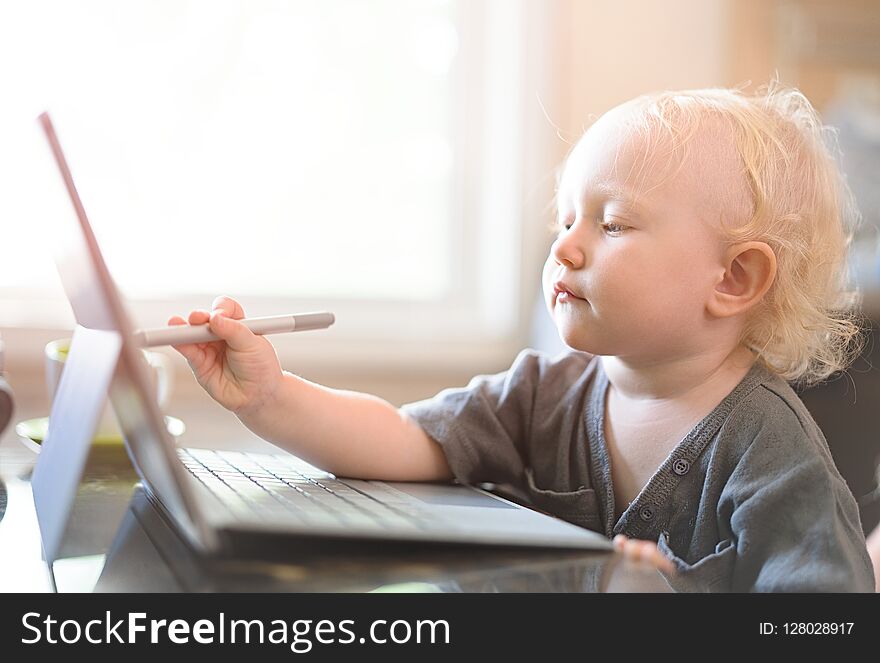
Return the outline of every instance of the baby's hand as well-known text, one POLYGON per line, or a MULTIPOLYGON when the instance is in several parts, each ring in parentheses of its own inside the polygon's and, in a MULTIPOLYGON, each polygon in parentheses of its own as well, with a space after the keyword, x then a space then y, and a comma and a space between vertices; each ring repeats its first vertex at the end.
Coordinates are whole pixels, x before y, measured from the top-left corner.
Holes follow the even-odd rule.
MULTIPOLYGON (((266 338, 254 334, 244 325, 237 321, 245 317, 241 305, 232 298, 221 296, 214 300, 211 313, 205 310, 194 310, 188 316, 188 324, 194 325, 209 324, 212 332, 223 340, 212 342, 174 346, 187 360, 197 380, 210 395, 223 406, 237 414, 258 408, 269 399, 281 380, 282 371, 274 348, 266 338)), ((168 325, 183 325, 187 323, 182 317, 174 316, 168 320, 168 325)))
POLYGON ((658 549, 656 542, 645 540, 631 539, 621 534, 614 536, 613 542, 615 549, 622 554, 625 559, 650 564, 655 568, 669 575, 676 573, 674 563, 658 549))

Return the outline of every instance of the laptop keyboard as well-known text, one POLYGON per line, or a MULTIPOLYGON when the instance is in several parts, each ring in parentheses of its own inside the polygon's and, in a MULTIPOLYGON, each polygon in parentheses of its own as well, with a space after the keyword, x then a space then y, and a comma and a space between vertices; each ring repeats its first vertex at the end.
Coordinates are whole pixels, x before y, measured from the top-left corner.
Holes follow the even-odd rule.
POLYGON ((178 454, 185 468, 236 515, 257 517, 268 521, 290 518, 307 525, 369 528, 424 529, 427 525, 427 515, 413 501, 389 491, 387 500, 380 501, 338 480, 334 476, 292 456, 287 456, 191 448, 180 448, 178 454))

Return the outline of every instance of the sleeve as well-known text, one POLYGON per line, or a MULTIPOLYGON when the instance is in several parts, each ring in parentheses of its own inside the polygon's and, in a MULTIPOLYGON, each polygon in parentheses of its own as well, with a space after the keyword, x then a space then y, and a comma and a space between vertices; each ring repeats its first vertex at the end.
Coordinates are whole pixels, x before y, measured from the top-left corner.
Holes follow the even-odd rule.
POLYGON ((732 582, 732 591, 802 592, 868 592, 874 589, 874 578, 854 498, 843 480, 818 453, 782 469, 769 481, 761 474, 762 457, 775 440, 771 438, 751 447, 752 462, 744 463, 733 499, 737 504, 729 520, 738 552, 732 582))
POLYGON ((400 409, 405 415, 416 421, 432 439, 441 445, 454 476, 460 481, 466 483, 492 482, 499 483, 514 483, 520 480, 524 470, 527 442, 532 423, 532 415, 542 356, 533 350, 524 350, 518 355, 509 369, 501 374, 475 376, 464 388, 445 389, 432 398, 404 405, 400 409))
MULTIPOLYGON (((666 579, 674 589, 688 591, 781 592, 873 592, 874 578, 854 498, 843 480, 834 468, 830 456, 820 448, 821 440, 810 439, 794 415, 775 425, 764 428, 743 455, 722 492, 718 505, 719 526, 722 531, 729 525, 729 536, 717 544, 714 552, 691 566, 670 553, 679 573, 666 579), (802 435, 791 435, 792 430, 802 431, 802 435)), ((657 545, 664 550, 663 535, 657 545)))

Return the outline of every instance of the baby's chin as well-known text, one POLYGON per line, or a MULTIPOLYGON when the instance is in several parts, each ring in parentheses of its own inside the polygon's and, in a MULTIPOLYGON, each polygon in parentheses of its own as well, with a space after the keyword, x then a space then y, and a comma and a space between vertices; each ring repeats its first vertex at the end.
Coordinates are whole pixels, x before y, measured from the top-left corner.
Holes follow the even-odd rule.
POLYGON ((597 339, 592 338, 582 330, 573 330, 557 326, 557 330, 561 341, 570 349, 595 354, 602 354, 598 351, 602 344, 597 341, 597 339))
POLYGON ((560 340, 570 349, 597 355, 614 355, 626 350, 628 343, 642 344, 638 339, 628 337, 624 339, 625 334, 611 332, 607 330, 603 331, 598 329, 597 320, 586 318, 582 320, 561 317, 557 314, 554 319, 560 340))

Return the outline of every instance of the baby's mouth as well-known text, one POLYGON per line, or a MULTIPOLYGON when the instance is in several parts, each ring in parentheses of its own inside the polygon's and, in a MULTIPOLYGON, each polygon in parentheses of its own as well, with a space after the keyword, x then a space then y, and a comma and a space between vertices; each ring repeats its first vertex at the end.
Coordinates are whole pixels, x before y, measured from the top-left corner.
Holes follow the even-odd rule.
POLYGON ((563 282, 559 281, 554 284, 554 299, 558 302, 585 301, 585 299, 577 295, 567 286, 563 282))

